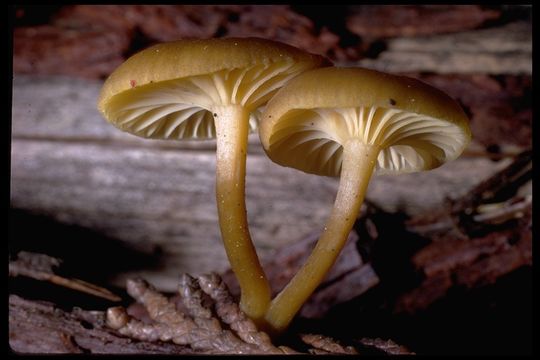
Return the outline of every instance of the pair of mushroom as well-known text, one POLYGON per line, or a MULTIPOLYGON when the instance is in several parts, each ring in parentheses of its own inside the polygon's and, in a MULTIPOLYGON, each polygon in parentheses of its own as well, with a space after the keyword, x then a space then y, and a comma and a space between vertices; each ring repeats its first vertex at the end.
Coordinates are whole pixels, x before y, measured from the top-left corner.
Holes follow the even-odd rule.
POLYGON ((120 129, 142 137, 163 139, 216 138, 216 197, 221 233, 227 255, 241 289, 241 307, 246 314, 267 330, 278 333, 285 329, 306 300, 321 282, 337 258, 354 223, 373 172, 384 173, 409 172, 434 168, 458 156, 470 140, 467 117, 457 103, 445 94, 417 80, 358 68, 334 68, 326 59, 283 44, 257 38, 228 38, 203 40, 184 40, 152 46, 131 57, 108 77, 101 91, 98 107, 105 118, 120 129), (257 256, 248 228, 245 203, 245 171, 248 132, 257 128, 266 153, 276 163, 311 173, 328 176, 342 176, 332 213, 314 250, 304 265, 285 288, 272 301, 270 286, 257 256))

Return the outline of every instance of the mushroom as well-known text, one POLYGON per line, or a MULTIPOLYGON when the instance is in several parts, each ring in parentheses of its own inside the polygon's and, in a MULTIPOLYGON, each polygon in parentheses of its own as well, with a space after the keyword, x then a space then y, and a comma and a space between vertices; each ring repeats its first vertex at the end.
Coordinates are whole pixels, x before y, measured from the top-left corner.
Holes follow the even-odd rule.
POLYGON ((108 121, 120 129, 141 137, 156 139, 199 139, 216 138, 216 195, 220 227, 227 256, 241 288, 241 307, 253 320, 262 317, 270 301, 270 288, 258 258, 248 230, 245 202, 245 168, 248 132, 257 128, 257 116, 271 96, 289 80, 303 71, 329 64, 326 59, 278 42, 254 38, 225 38, 200 40, 191 39, 159 44, 148 48, 132 56, 114 71, 104 83, 98 103, 99 110, 108 121))
POLYGON ((344 244, 357 216, 372 174, 397 174, 432 169, 458 157, 470 141, 471 136, 466 115, 458 103, 441 91, 415 79, 359 68, 336 68, 332 67, 308 71, 295 78, 277 92, 267 105, 259 123, 259 135, 267 155, 276 163, 309 173, 327 176, 340 176, 340 182, 333 209, 322 234, 309 258, 285 288, 272 301, 265 318, 270 328, 277 334, 285 329, 306 300, 321 282, 334 263, 344 244))

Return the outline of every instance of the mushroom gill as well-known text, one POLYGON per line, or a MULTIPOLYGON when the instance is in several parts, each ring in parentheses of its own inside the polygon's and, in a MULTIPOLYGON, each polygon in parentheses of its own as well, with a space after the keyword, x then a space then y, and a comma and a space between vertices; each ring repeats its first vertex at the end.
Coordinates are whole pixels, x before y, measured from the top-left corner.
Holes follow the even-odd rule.
POLYGON ((249 130, 253 131, 257 129, 258 116, 263 110, 264 106, 274 93, 288 81, 302 71, 302 65, 291 60, 280 62, 270 62, 240 69, 224 70, 208 74, 153 83, 133 88, 129 95, 119 94, 113 97, 108 103, 107 116, 117 127, 140 136, 159 139, 170 139, 193 138, 197 139, 214 138, 216 134, 213 110, 217 103, 224 106, 231 105, 242 105, 250 111, 249 130))
POLYGON ((306 110, 291 110, 285 114, 275 128, 270 140, 270 154, 275 161, 290 167, 296 168, 308 173, 314 173, 330 176, 339 176, 341 170, 343 145, 349 138, 359 138, 366 144, 378 144, 381 149, 375 167, 376 174, 389 174, 399 172, 411 172, 421 168, 427 169, 434 168, 446 161, 451 160, 467 140, 457 125, 428 116, 392 108, 359 106, 347 108, 318 108, 306 110))

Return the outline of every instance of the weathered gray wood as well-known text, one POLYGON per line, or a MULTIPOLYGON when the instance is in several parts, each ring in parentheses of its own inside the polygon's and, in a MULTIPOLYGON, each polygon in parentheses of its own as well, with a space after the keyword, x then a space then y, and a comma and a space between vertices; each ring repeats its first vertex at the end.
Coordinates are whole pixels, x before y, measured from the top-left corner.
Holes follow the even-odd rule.
MULTIPOLYGON (((140 273, 160 289, 171 291, 176 289, 179 272, 199 273, 226 270, 227 260, 221 244, 214 199, 215 159, 212 142, 184 145, 174 142, 144 140, 121 132, 105 122, 94 107, 101 82, 67 78, 18 76, 14 79, 13 98, 11 169, 11 207, 43 213, 63 223, 78 225, 99 231, 149 253, 158 246, 162 249, 161 269, 140 273)), ((321 230, 332 206, 338 183, 337 179, 318 177, 275 165, 265 156, 256 136, 252 138, 247 164, 247 183, 246 192, 249 223, 254 242, 263 260, 270 257, 274 249, 296 241, 321 230)), ((463 158, 431 172, 393 177, 374 177, 367 198, 388 211, 402 210, 411 214, 441 205, 447 196, 460 195, 504 165, 505 161, 495 163, 483 158, 463 158), (420 186, 422 191, 410 190, 420 186)), ((124 279, 133 273, 118 275, 116 284, 123 286, 124 279)), ((13 229, 13 241, 17 241, 17 229, 13 229)))
MULTIPOLYGON (((171 256, 175 262, 169 266, 175 274, 184 270, 223 270, 227 263, 220 242, 214 193, 214 178, 215 158, 214 154, 98 145, 22 140, 14 139, 12 145, 11 203, 14 207, 35 210, 51 215, 61 221, 98 230, 109 236, 129 242, 143 250, 151 251, 153 246, 160 245, 166 257, 171 256)), ((300 237, 321 223, 328 213, 334 192, 330 179, 313 177, 303 174, 295 174, 294 170, 275 166, 262 155, 248 158, 247 205, 254 240, 263 257, 268 250, 300 237)))
MULTIPOLYGON (((145 146, 181 149, 210 150, 215 149, 215 142, 211 140, 197 140, 173 141, 144 139, 121 131, 110 124, 102 117, 97 109, 97 101, 102 82, 98 80, 90 80, 64 76, 24 75, 15 75, 13 82, 12 129, 12 137, 21 139, 58 140, 81 143, 89 142, 104 143, 113 143, 119 146, 145 146)), ((253 133, 250 137, 250 144, 259 144, 258 135, 253 133)), ((250 150, 261 150, 258 146, 250 150)))
POLYGON ((392 72, 413 72, 430 71, 438 73, 477 73, 500 74, 532 74, 532 25, 527 22, 515 22, 501 27, 484 29, 445 35, 418 37, 405 37, 388 40, 386 49, 375 59, 364 59, 358 62, 358 65, 392 72))

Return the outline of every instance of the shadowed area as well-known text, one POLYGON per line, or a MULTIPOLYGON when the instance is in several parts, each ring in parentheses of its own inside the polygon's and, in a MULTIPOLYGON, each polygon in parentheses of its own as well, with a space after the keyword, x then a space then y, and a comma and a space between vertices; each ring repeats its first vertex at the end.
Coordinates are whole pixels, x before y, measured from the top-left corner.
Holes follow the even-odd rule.
MULTIPOLYGON (((68 278, 73 277, 106 287, 123 297, 126 293, 123 289, 111 286, 108 282, 109 278, 119 272, 143 268, 159 269, 160 253, 159 247, 155 247, 153 252, 145 252, 136 250, 132 247, 127 247, 125 243, 103 235, 95 231, 80 226, 63 224, 49 217, 18 209, 10 209, 9 220, 9 247, 10 257, 15 258, 18 251, 26 251, 46 254, 63 260, 54 273, 68 278)), ((83 305, 88 308, 104 308, 111 306, 111 302, 79 292, 45 282, 20 276, 10 279, 9 287, 11 292, 32 299, 38 299, 52 301, 59 305, 69 307, 83 305)))

